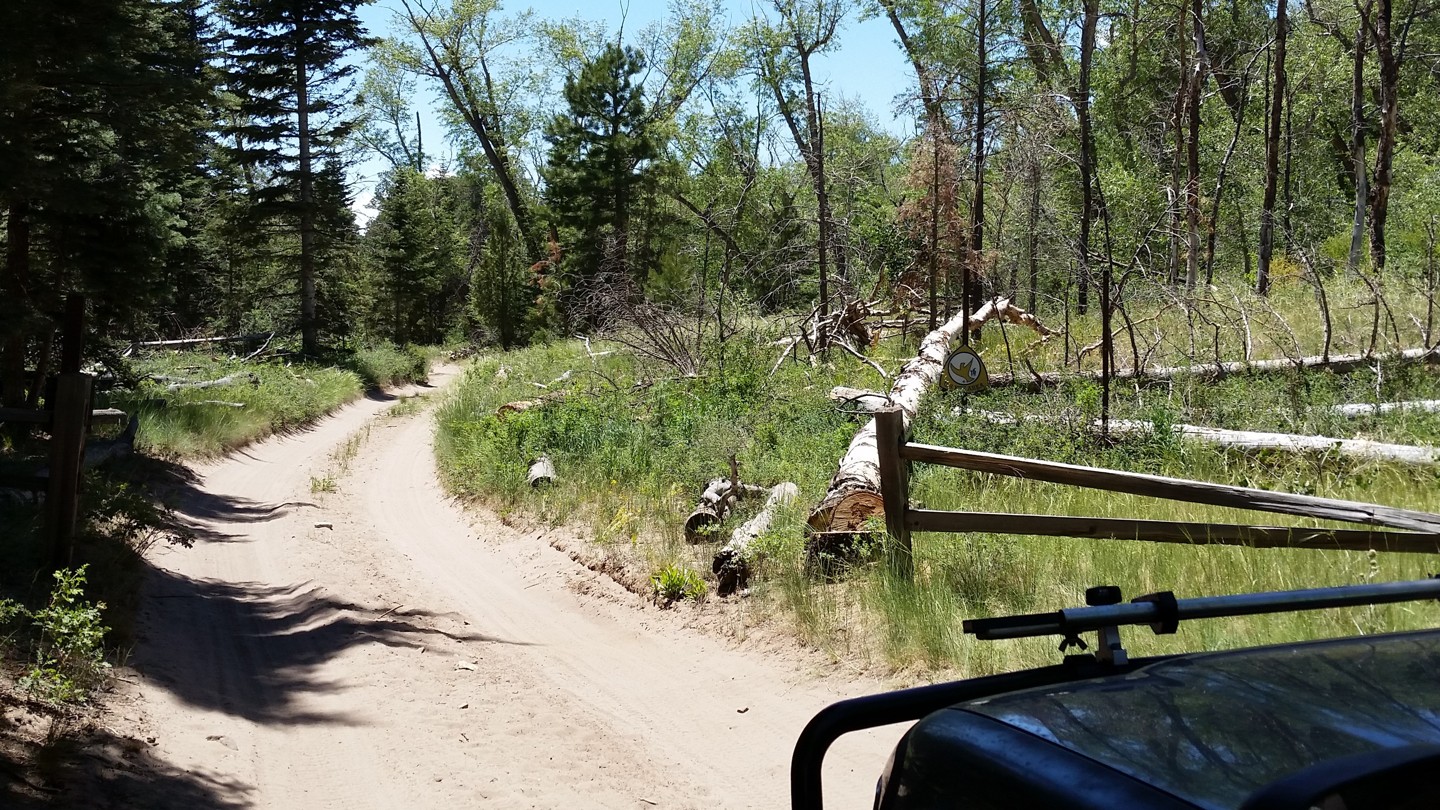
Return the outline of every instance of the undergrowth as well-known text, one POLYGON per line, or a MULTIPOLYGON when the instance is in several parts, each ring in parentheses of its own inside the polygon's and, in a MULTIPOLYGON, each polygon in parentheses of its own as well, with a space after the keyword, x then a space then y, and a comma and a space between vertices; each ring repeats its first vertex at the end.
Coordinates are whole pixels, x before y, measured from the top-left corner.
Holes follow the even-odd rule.
MULTIPOLYGON (((1057 609, 1082 604, 1086 586, 1117 583, 1130 596, 1162 589, 1191 596, 1412 578, 1428 573, 1434 557, 1393 553, 1238 548, 979 534, 920 534, 914 540, 915 579, 902 582, 881 565, 861 562, 836 579, 818 578, 806 563, 805 513, 820 497, 859 424, 826 397, 832 384, 888 389, 873 370, 837 352, 818 366, 786 361, 772 377, 775 347, 760 340, 729 345, 723 367, 712 357, 701 377, 678 377, 622 354, 594 358, 578 345, 564 342, 480 360, 439 411, 438 455, 446 484, 459 494, 551 521, 587 520, 601 550, 627 558, 644 571, 703 570, 740 515, 697 547, 685 544, 679 527, 707 479, 727 474, 732 453, 746 481, 769 486, 786 479, 799 485, 801 497, 752 548, 752 611, 781 615, 803 638, 838 658, 857 658, 916 673, 943 670, 975 675, 1056 661, 1050 640, 978 643, 960 633, 962 618, 1057 609), (531 490, 526 484, 526 466, 541 453, 553 459, 559 478, 554 488, 531 490), (501 417, 499 405, 525 400, 533 406, 501 417)), ((1153 430, 1102 439, 1093 427, 1101 403, 1098 384, 1078 378, 1039 392, 1009 387, 966 397, 940 393, 927 397, 913 431, 916 441, 1440 512, 1440 475, 1433 469, 1343 458, 1335 454, 1245 453, 1179 440, 1169 427, 1180 422, 1230 428, 1370 438, 1401 443, 1440 444, 1440 416, 1413 411, 1349 419, 1334 410, 1340 404, 1440 398, 1440 377, 1432 366, 1380 360, 1347 374, 1307 370, 1115 385, 1111 416, 1149 423, 1153 430)), ((911 498, 926 508, 1308 526, 1314 522, 921 466, 912 473, 911 498)), ((1241 645, 1432 625, 1438 616, 1429 604, 1191 623, 1175 637, 1129 634, 1135 654, 1241 645)), ((977 347, 995 373, 1058 361, 1059 340, 1037 345, 1031 332, 989 327, 977 347)), ((1258 315, 1251 321, 1253 358, 1284 356, 1289 335, 1261 337, 1258 315)), ((888 340, 870 352, 888 370, 914 355, 914 344, 888 340)), ((1173 336, 1151 363, 1183 363, 1188 341, 1173 336)), ((1292 352, 1311 354, 1312 323, 1297 317, 1292 352)), ((1277 293, 1278 304, 1297 307, 1307 302, 1294 291, 1277 293)), ((1095 327, 1087 320, 1072 324, 1078 336, 1095 327)), ((1334 354, 1356 344, 1335 338, 1334 354)))
POLYGON ((358 397, 362 391, 361 379, 352 371, 310 364, 271 362, 246 363, 202 352, 175 353, 146 357, 133 364, 142 381, 135 389, 112 391, 102 397, 102 404, 123 410, 140 420, 136 448, 164 457, 214 456, 277 432, 298 428, 358 397), (168 389, 168 385, 218 380, 232 377, 230 383, 213 387, 168 389))
POLYGON ((369 386, 397 386, 409 383, 419 383, 427 380, 430 361, 437 351, 412 346, 398 347, 389 343, 379 343, 339 357, 337 364, 353 371, 369 386))

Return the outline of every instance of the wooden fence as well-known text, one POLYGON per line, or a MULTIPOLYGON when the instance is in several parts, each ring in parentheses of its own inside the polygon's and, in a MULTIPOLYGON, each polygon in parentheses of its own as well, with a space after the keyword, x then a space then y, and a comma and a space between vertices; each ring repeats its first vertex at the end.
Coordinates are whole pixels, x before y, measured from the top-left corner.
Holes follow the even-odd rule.
POLYGON ((908 442, 904 436, 901 409, 887 408, 876 412, 878 460, 887 531, 900 545, 893 563, 908 577, 912 558, 912 531, 973 532, 1135 540, 1173 543, 1440 553, 1440 515, 1395 507, 1082 466, 908 442), (912 509, 909 505, 908 462, 921 462, 1039 481, 1188 502, 1404 530, 1307 528, 1134 519, 912 509))
POLYGON ((44 530, 46 564, 55 569, 69 566, 77 518, 81 476, 85 459, 85 440, 92 425, 104 422, 125 422, 128 415, 115 409, 96 410, 92 408, 93 376, 79 371, 84 334, 84 299, 77 296, 68 299, 63 333, 60 371, 46 396, 44 409, 0 408, 0 422, 38 425, 49 433, 49 463, 43 474, 3 476, 0 486, 45 492, 44 530))

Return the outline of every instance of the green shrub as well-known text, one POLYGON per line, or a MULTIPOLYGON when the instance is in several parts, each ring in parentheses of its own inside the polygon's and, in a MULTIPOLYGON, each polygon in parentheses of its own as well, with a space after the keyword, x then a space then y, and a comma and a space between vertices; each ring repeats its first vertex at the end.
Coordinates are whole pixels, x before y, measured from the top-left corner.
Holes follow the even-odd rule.
POLYGON ((58 702, 76 702, 82 700, 100 683, 109 667, 104 657, 103 640, 108 629, 101 622, 101 612, 106 608, 104 603, 92 603, 84 599, 87 565, 74 570, 65 569, 55 572, 56 585, 47 606, 31 615, 39 636, 33 664, 19 684, 42 699, 58 702))
POLYGON ((671 564, 665 567, 651 577, 656 597, 670 603, 686 599, 701 600, 707 592, 707 586, 702 576, 692 570, 671 564))

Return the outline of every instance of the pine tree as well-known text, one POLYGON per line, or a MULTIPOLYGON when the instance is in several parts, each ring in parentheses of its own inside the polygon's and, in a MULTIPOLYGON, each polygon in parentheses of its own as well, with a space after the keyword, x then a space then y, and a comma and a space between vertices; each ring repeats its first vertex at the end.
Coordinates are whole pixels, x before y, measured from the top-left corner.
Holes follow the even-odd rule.
POLYGON ((196 171, 207 92, 194 0, 79 0, 62 4, 36 0, 0 2, 0 213, 4 218, 5 263, 0 275, 0 385, 5 405, 32 401, 44 376, 60 303, 69 292, 89 295, 92 331, 113 332, 134 328, 138 316, 167 295, 161 269, 167 254, 183 242, 180 186, 196 171), (24 371, 32 361, 38 373, 27 381, 24 371))
POLYGON ((342 113, 353 67, 342 60, 353 49, 370 44, 355 10, 367 0, 225 0, 221 7, 229 26, 227 84, 238 100, 239 118, 228 134, 236 160, 255 169, 264 184, 252 196, 257 217, 276 219, 298 233, 298 282, 303 352, 311 355, 320 349, 316 286, 323 252, 318 243, 322 204, 315 187, 320 165, 338 160, 336 147, 353 125, 342 113))
POLYGON ((565 82, 564 95, 570 111, 556 116, 546 129, 546 138, 551 146, 544 174, 547 185, 544 198, 563 238, 565 282, 573 289, 599 273, 642 278, 648 269, 637 261, 637 245, 632 244, 632 221, 645 191, 658 174, 657 159, 659 152, 643 98, 643 88, 632 80, 646 67, 643 56, 633 49, 612 44, 565 82))

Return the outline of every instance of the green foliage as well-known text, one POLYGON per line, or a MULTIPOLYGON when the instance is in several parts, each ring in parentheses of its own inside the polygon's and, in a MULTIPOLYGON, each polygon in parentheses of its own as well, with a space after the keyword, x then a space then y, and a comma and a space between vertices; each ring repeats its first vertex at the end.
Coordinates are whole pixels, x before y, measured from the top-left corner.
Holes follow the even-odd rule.
POLYGON ((379 212, 364 236, 378 273, 371 308, 372 331, 396 342, 441 343, 456 329, 463 315, 468 283, 464 259, 465 239, 461 226, 466 182, 449 174, 432 178, 405 166, 394 170, 382 182, 377 200, 379 212))
POLYGON ((382 342, 355 351, 345 362, 367 385, 394 386, 415 382, 424 382, 428 376, 430 360, 424 351, 412 346, 398 347, 393 344, 382 342))
POLYGON ((652 576, 651 580, 656 597, 671 603, 687 599, 698 601, 704 598, 707 592, 707 586, 703 578, 691 569, 668 565, 652 576))
POLYGON ((579 74, 567 78, 563 91, 569 110, 554 117, 545 131, 550 147, 545 171, 545 202, 562 232, 562 281, 569 289, 585 288, 590 280, 610 274, 643 281, 648 271, 657 266, 655 245, 647 238, 652 229, 640 226, 642 211, 654 210, 645 200, 655 192, 661 154, 643 96, 643 88, 633 81, 645 68, 645 59, 639 51, 608 43, 599 55, 585 63, 579 74))
POLYGON ((87 565, 74 570, 63 569, 54 573, 56 584, 47 606, 33 613, 32 618, 39 635, 33 665, 21 679, 20 686, 44 699, 63 703, 81 701, 102 681, 110 666, 104 657, 103 640, 108 629, 101 623, 101 613, 105 608, 105 603, 92 603, 84 599, 87 565))
MULTIPOLYGON (((343 245, 354 237, 353 217, 348 212, 340 150, 354 123, 346 114, 347 79, 357 69, 345 59, 353 51, 370 43, 355 11, 363 0, 225 0, 218 7, 229 28, 225 51, 225 83, 235 107, 226 124, 224 141, 227 157, 246 170, 247 215, 255 225, 277 225, 298 237, 298 318, 305 354, 314 355, 319 349, 320 281, 351 253, 343 245)), ((343 306, 332 295, 328 312, 331 323, 344 323, 343 306)))
POLYGON ((134 365, 142 375, 184 376, 189 379, 206 380, 237 376, 235 384, 212 388, 167 391, 162 383, 144 382, 136 389, 112 391, 105 398, 106 404, 120 408, 140 420, 137 447, 166 457, 215 455, 275 433, 299 427, 361 395, 362 382, 354 372, 312 364, 244 363, 201 353, 174 353, 143 359, 134 365), (228 403, 238 403, 245 407, 231 407, 228 403))

